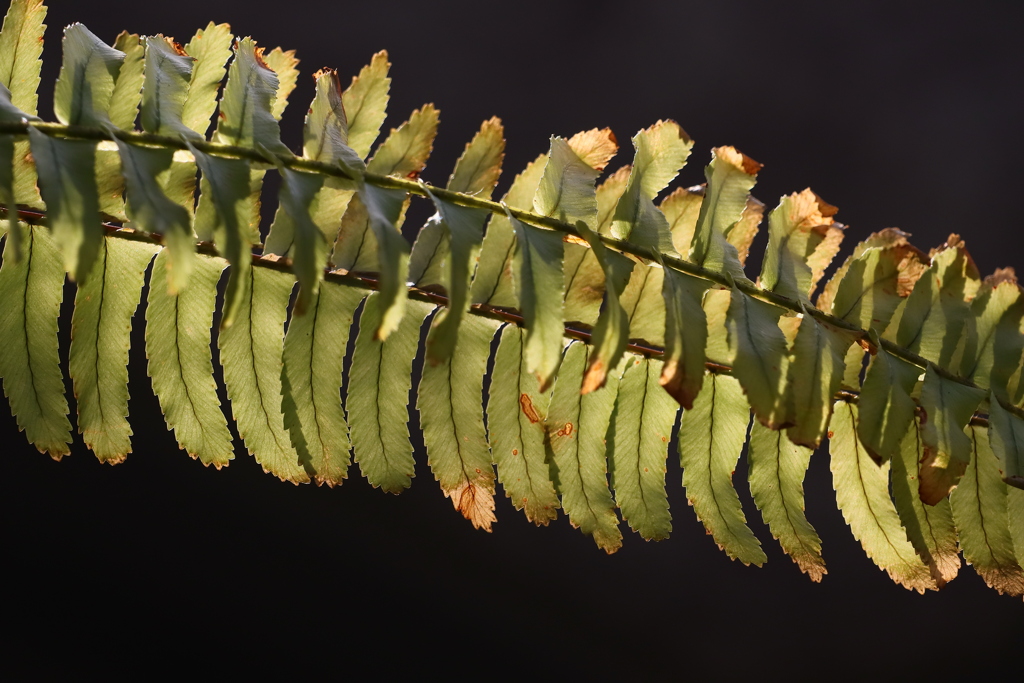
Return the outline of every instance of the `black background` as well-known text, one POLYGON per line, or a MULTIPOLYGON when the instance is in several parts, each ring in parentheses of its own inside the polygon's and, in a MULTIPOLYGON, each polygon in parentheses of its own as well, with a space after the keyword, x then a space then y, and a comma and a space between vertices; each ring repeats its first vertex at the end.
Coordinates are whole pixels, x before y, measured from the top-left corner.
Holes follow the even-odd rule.
MULTIPOLYGON (((969 567, 942 592, 919 596, 896 586, 866 558, 836 509, 826 454, 816 454, 806 481, 808 516, 823 538, 829 573, 820 586, 807 580, 774 543, 746 493, 743 463, 735 476, 750 521, 771 559, 762 570, 737 564, 719 551, 685 503, 677 459, 669 457, 668 481, 676 528, 671 540, 652 545, 629 533, 622 551, 608 558, 562 518, 548 528, 533 529, 500 493, 494 534, 473 531, 434 484, 412 421, 419 465, 412 489, 397 498, 371 489, 355 468, 340 490, 280 484, 244 454, 220 473, 187 458, 166 431, 146 375, 141 330, 136 330, 130 357, 134 451, 122 466, 104 467, 76 440, 72 455, 59 464, 27 447, 6 410, 0 424, 5 440, 1 498, 7 577, 3 611, 10 653, 0 665, 43 674, 139 674, 170 669, 212 675, 251 668, 306 677, 317 672, 517 678, 741 679, 779 671, 800 678, 918 677, 990 672, 1018 655, 1024 632, 1022 603, 987 589, 969 567)), ((59 60, 60 27, 79 20, 110 42, 119 30, 174 35, 182 42, 210 20, 231 22, 237 34, 298 50, 303 75, 282 123, 285 140, 295 147, 316 68, 339 67, 345 81, 378 49, 390 50, 394 83, 386 128, 398 125, 415 106, 434 101, 442 112, 440 134, 425 179, 440 184, 481 121, 495 114, 505 121, 509 147, 500 192, 553 135, 610 125, 625 146, 618 162, 629 162, 628 137, 660 118, 675 118, 698 141, 678 184, 700 183, 711 146, 730 143, 766 165, 754 193, 767 203, 808 185, 841 210, 837 218, 850 225, 844 254, 869 232, 892 225, 910 231, 925 250, 954 232, 963 233, 983 273, 1005 265, 1023 267, 1020 207, 1024 56, 1018 44, 1024 9, 1019 3, 578 2, 340 2, 51 0, 40 113, 47 118, 59 60)))

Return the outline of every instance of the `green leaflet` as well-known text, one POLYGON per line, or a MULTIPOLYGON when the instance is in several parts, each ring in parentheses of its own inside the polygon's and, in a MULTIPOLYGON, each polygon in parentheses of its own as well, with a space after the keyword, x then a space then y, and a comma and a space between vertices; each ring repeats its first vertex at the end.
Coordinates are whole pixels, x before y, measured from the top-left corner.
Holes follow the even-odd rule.
POLYGON ((670 120, 657 122, 654 126, 639 132, 632 140, 635 150, 635 154, 627 186, 617 204, 610 230, 612 235, 621 239, 627 239, 635 244, 670 253, 674 250, 668 223, 664 215, 653 205, 653 199, 674 179, 689 157, 693 142, 676 122, 670 120))
MULTIPOLYGON (((4 234, 10 221, 17 221, 18 211, 16 197, 17 196, 15 159, 16 155, 16 143, 14 137, 9 135, 1 135, 0 140, 0 206, 7 210, 7 215, 8 220, 4 222, 4 227, 0 229, 0 235, 4 234)), ((0 82, 0 121, 18 122, 28 116, 12 104, 10 100, 11 94, 5 85, 0 82)), ((21 232, 17 230, 11 231, 10 248, 7 253, 7 257, 16 260, 21 259, 21 232)))
POLYGON ((748 454, 750 491, 763 519, 782 548, 812 581, 819 582, 827 572, 821 553, 821 540, 805 514, 803 484, 813 450, 793 443, 777 430, 772 430, 754 420, 751 429, 748 454))
POLYGON ((222 327, 218 336, 218 345, 225 383, 237 429, 248 450, 268 473, 295 484, 309 481, 309 477, 300 463, 284 425, 281 411, 283 335, 288 302, 295 281, 292 275, 265 268, 250 268, 235 276, 247 281, 240 289, 235 322, 229 327, 222 327))
POLYGON ((118 74, 125 59, 125 53, 108 46, 81 24, 75 23, 64 29, 62 67, 55 87, 54 102, 54 111, 60 123, 102 128, 106 124, 111 123, 108 113, 118 74))
MULTIPOLYGON (((978 285, 976 268, 962 245, 953 245, 944 249, 933 256, 931 266, 921 277, 905 302, 895 335, 896 343, 944 368, 948 368, 959 343, 966 320, 971 312, 964 298, 974 295, 978 285)), ((896 327, 896 320, 889 327, 896 327)))
POLYGON ((793 442, 813 449, 817 448, 825 434, 832 412, 832 401, 842 382, 847 351, 860 334, 825 323, 805 313, 794 340, 784 399, 789 416, 788 421, 794 424, 787 429, 787 435, 793 442))
POLYGON ((50 137, 31 127, 28 134, 39 177, 40 190, 47 207, 48 224, 55 241, 61 248, 65 268, 74 280, 83 283, 91 271, 102 242, 104 230, 99 218, 96 183, 94 174, 95 142, 50 137))
POLYGON ((920 404, 927 418, 922 421, 921 429, 924 457, 922 462, 920 482, 920 497, 926 504, 935 505, 955 487, 971 459, 971 443, 963 431, 984 397, 986 392, 940 376, 931 365, 926 371, 921 391, 920 404))
POLYGON ((904 437, 914 420, 916 405, 911 395, 922 372, 919 368, 889 353, 878 341, 877 336, 873 340, 876 344, 877 351, 868 368, 859 398, 859 419, 857 427, 858 436, 863 446, 876 462, 881 463, 896 457, 901 451, 904 437))
POLYGON ((447 184, 447 189, 483 198, 490 198, 500 176, 505 147, 504 130, 500 119, 495 116, 483 123, 458 160, 452 175, 447 184))
POLYGON ((172 294, 184 289, 194 266, 195 250, 189 215, 185 208, 169 199, 157 182, 157 176, 172 165, 173 150, 137 146, 118 140, 117 144, 121 159, 121 168, 126 185, 127 211, 135 227, 147 233, 161 235, 168 248, 168 261, 166 265, 167 285, 172 294))
POLYGON ((713 150, 713 159, 704 171, 708 188, 700 205, 700 211, 693 233, 688 259, 704 267, 721 268, 726 264, 715 262, 714 255, 715 241, 714 235, 726 235, 734 224, 739 220, 748 200, 748 196, 756 181, 756 175, 762 166, 731 147, 721 147, 713 150))
MULTIPOLYGON (((47 10, 40 0, 13 0, 10 4, 0 35, 0 80, 10 91, 10 100, 13 106, 30 117, 37 115, 38 89, 40 80, 42 40, 45 27, 43 23, 47 10)), ((16 203, 40 208, 42 204, 36 185, 35 166, 30 154, 28 140, 18 140, 14 142, 13 159, 13 184, 16 203)))
POLYGON ((710 373, 705 380, 705 387, 695 399, 692 409, 683 413, 678 441, 686 495, 696 514, 718 546, 732 558, 746 565, 753 564, 760 566, 767 560, 760 543, 748 526, 732 481, 733 473, 746 439, 750 415, 741 387, 734 377, 710 373))
POLYGON ((279 77, 262 59, 262 53, 250 37, 235 42, 234 58, 228 70, 228 77, 220 103, 220 113, 214 141, 225 144, 253 147, 259 145, 275 153, 291 155, 286 146, 281 142, 279 125, 273 110, 279 86, 279 77))
POLYGON ((496 519, 494 515, 494 473, 484 425, 481 399, 491 341, 499 324, 491 320, 471 315, 462 324, 453 353, 441 363, 424 363, 417 394, 417 404, 429 465, 445 496, 451 500, 456 510, 477 527, 489 532, 496 519))
POLYGON ((1007 399, 1007 389, 1012 373, 1019 364, 1024 348, 1024 337, 1021 333, 1021 325, 1024 314, 1024 298, 1014 276, 1010 272, 1002 271, 986 279, 979 293, 972 302, 971 309, 974 327, 973 334, 968 335, 959 374, 971 380, 983 389, 991 388, 996 395, 1003 399, 1007 399))
POLYGON ((689 255, 701 206, 705 193, 705 186, 699 185, 688 188, 677 188, 670 193, 660 202, 659 207, 665 216, 672 234, 675 251, 685 257, 689 255))
POLYGON ((196 218, 196 229, 200 241, 213 241, 221 254, 232 265, 223 307, 222 329, 232 325, 249 295, 252 235, 249 225, 251 207, 248 202, 250 195, 250 165, 246 160, 225 158, 206 154, 189 145, 191 150, 202 173, 204 189, 201 196, 211 198, 206 202, 212 205, 214 211, 208 222, 202 215, 202 200, 196 218))
POLYGON ((762 287, 792 299, 807 302, 824 266, 816 262, 820 258, 819 249, 831 250, 833 246, 837 248, 842 235, 840 228, 831 219, 836 210, 819 199, 809 188, 802 192, 783 197, 778 207, 771 212, 769 219, 769 242, 763 259, 760 281, 762 287))
POLYGON ((926 590, 935 588, 934 580, 908 539, 889 494, 888 464, 878 465, 872 460, 856 436, 857 406, 844 401, 836 401, 830 441, 831 467, 838 505, 855 538, 860 542, 867 555, 897 583, 908 589, 922 593, 926 590))
POLYGON ((581 220, 576 225, 578 231, 588 242, 596 260, 603 271, 605 283, 604 303, 591 339, 594 349, 583 381, 582 392, 588 393, 604 386, 609 371, 617 366, 627 346, 629 334, 629 321, 620 301, 624 289, 634 267, 634 262, 622 254, 607 249, 596 234, 581 220))
POLYGON ((527 225, 508 215, 516 234, 516 248, 513 264, 515 288, 527 330, 524 352, 528 368, 537 375, 542 392, 551 387, 562 359, 564 280, 562 270, 563 244, 560 233, 527 225))
POLYGON ((379 147, 367 165, 367 171, 384 175, 393 175, 401 177, 415 177, 423 168, 432 150, 433 143, 436 136, 439 119, 439 111, 430 103, 414 111, 407 122, 403 124, 397 129, 393 129, 386 140, 379 147))
POLYGON ((1002 480, 997 461, 989 444, 987 431, 971 424, 966 429, 973 456, 959 484, 950 495, 950 503, 958 531, 960 547, 965 559, 989 586, 1001 593, 1017 596, 1024 595, 1024 571, 1015 556, 1013 538, 1010 533, 1007 500, 1007 486, 1002 480))
POLYGON ((634 269, 631 277, 621 296, 622 305, 629 319, 629 338, 642 340, 653 346, 663 346, 666 326, 666 316, 662 294, 663 288, 664 269, 654 264, 641 264, 634 269))
POLYGON ((381 51, 373 55, 369 65, 363 67, 342 96, 343 107, 348 120, 348 144, 360 158, 366 158, 385 118, 391 80, 387 76, 390 65, 386 51, 381 51))
POLYGON ((323 232, 311 216, 310 208, 324 184, 324 176, 318 174, 298 172, 282 166, 278 169, 283 179, 279 195, 280 207, 278 218, 286 217, 292 228, 293 244, 291 252, 294 271, 300 287, 295 306, 295 314, 301 316, 306 312, 311 301, 319 291, 328 255, 328 245, 323 232))
MULTIPOLYGON (((316 94, 307 114, 303 131, 303 157, 329 164, 337 163, 346 168, 362 169, 362 157, 348 146, 349 137, 348 120, 343 104, 343 96, 336 70, 325 69, 315 74, 316 94)), ((324 182, 338 182, 340 179, 332 178, 324 182)))
POLYGON ((613 373, 603 389, 582 396, 579 390, 590 351, 585 344, 574 342, 568 346, 554 386, 545 424, 553 482, 561 497, 561 504, 572 525, 593 538, 598 546, 611 555, 621 547, 622 539, 607 478, 605 437, 608 430, 618 388, 619 376, 613 373))
POLYGON ((564 221, 573 221, 577 219, 588 219, 597 213, 595 182, 600 172, 586 163, 573 149, 564 138, 552 136, 545 168, 533 200, 533 207, 539 213, 546 216, 552 216, 564 221))
POLYGON ((182 123, 188 128, 205 137, 210 125, 211 118, 217 105, 217 94, 226 72, 226 64, 232 53, 232 43, 234 39, 228 24, 215 24, 211 21, 204 29, 200 29, 185 47, 185 53, 193 59, 190 83, 181 114, 182 123))
POLYGON ((608 435, 608 456, 611 485, 624 520, 647 541, 668 539, 672 527, 665 481, 668 445, 679 407, 667 393, 661 390, 659 382, 663 363, 656 359, 627 356, 624 360, 626 367, 619 384, 615 407, 608 435))
POLYGON ((383 189, 370 185, 363 185, 358 194, 368 214, 368 224, 377 244, 377 258, 380 268, 379 305, 382 310, 381 320, 375 334, 379 339, 384 340, 399 327, 403 318, 408 294, 405 284, 408 268, 410 247, 399 230, 400 216, 406 195, 401 191, 383 189))
POLYGON ((115 126, 125 130, 133 130, 138 116, 144 78, 145 47, 139 35, 123 31, 117 37, 113 47, 126 55, 117 76, 108 112, 111 123, 115 126))
POLYGON ((181 134, 193 138, 197 137, 197 133, 183 123, 182 117, 189 91, 194 62, 190 55, 178 53, 171 40, 159 35, 146 38, 146 52, 143 94, 141 105, 141 124, 144 131, 158 134, 171 135, 181 134))
POLYGON ((1018 565, 1024 566, 1024 491, 1018 488, 1007 487, 1007 508, 1009 524, 1009 530, 1013 540, 1015 554, 1018 565))
POLYGON ((786 411, 780 403, 780 394, 784 364, 787 354, 786 340, 779 326, 779 320, 784 310, 753 298, 735 287, 731 290, 731 301, 728 309, 726 321, 731 346, 735 346, 735 358, 733 362, 733 372, 739 381, 756 416, 764 424, 772 428, 779 428, 786 425, 786 411))
POLYGON ((131 450, 130 438, 132 431, 128 423, 128 358, 132 317, 140 301, 145 271, 158 249, 153 244, 105 237, 89 279, 78 286, 71 330, 72 339, 69 356, 69 373, 73 381, 78 410, 78 428, 86 445, 92 450, 100 461, 115 464, 122 462, 131 450))
MULTIPOLYGON (((484 303, 494 306, 518 308, 519 304, 513 285, 512 271, 512 261, 516 246, 515 235, 510 219, 506 216, 493 214, 488 224, 471 289, 471 299, 473 303, 484 303)), ((529 164, 524 171, 517 175, 502 201, 510 207, 523 209, 530 207, 545 169, 545 155, 541 155, 529 164)))
MULTIPOLYGON (((923 447, 918 426, 914 423, 906 431, 899 450, 891 458, 891 486, 896 509, 910 541, 923 561, 929 568, 938 588, 957 576, 960 566, 956 533, 949 501, 944 498, 934 506, 926 505, 922 502, 918 491, 923 453, 923 447)), ((866 420, 862 411, 859 426, 864 424, 866 420)))
POLYGON ((418 347, 420 326, 433 306, 411 299, 401 324, 385 341, 374 336, 383 318, 379 293, 374 292, 367 297, 361 314, 349 378, 348 397, 346 403, 355 458, 363 475, 374 488, 380 487, 386 492, 396 494, 409 487, 415 469, 407 424, 409 419, 408 408, 412 366, 418 347))
POLYGON ((275 47, 271 52, 261 55, 265 63, 276 75, 279 84, 274 98, 271 103, 271 113, 275 120, 280 120, 287 105, 287 98, 297 85, 298 73, 297 65, 299 61, 295 55, 295 50, 286 51, 279 47, 275 47))
POLYGON ((522 353, 526 331, 515 325, 506 325, 502 329, 490 382, 487 406, 487 421, 491 449, 499 480, 516 509, 524 511, 528 520, 538 525, 546 525, 557 516, 559 503, 546 460, 544 426, 551 396, 549 392, 541 392, 535 375, 527 370, 522 353))
POLYGON ((293 315, 289 322, 284 344, 282 383, 284 422, 301 464, 317 484, 340 485, 347 475, 350 459, 349 429, 341 403, 342 369, 355 310, 366 295, 366 291, 350 287, 326 283, 310 298, 305 315, 293 315))
POLYGON ((223 259, 200 256, 196 257, 188 288, 175 294, 165 287, 152 284, 163 282, 172 266, 170 251, 164 248, 157 256, 153 264, 146 310, 146 351, 148 359, 148 372, 168 427, 174 431, 179 447, 204 464, 219 468, 227 465, 233 457, 232 439, 217 394, 217 386, 213 377, 211 337, 218 282, 227 263, 223 259))
POLYGON ((991 447, 998 460, 1001 474, 1006 483, 1019 488, 1024 488, 1024 420, 1017 414, 1006 409, 993 392, 989 398, 989 436, 991 447))
POLYGON ((24 430, 30 443, 57 460, 70 453, 71 434, 58 351, 58 316, 63 294, 64 272, 56 245, 46 229, 17 223, 9 229, 0 276, 0 330, 0 374, 3 378, 4 388, 20 430, 24 430), (11 246, 10 233, 16 230, 22 232, 23 258, 17 260, 7 257, 11 246))
POLYGON ((701 389, 704 378, 705 349, 707 338, 707 320, 702 304, 703 296, 709 287, 706 282, 674 270, 664 269, 662 295, 665 307, 665 341, 664 362, 660 384, 686 410, 692 409, 695 398, 701 389))

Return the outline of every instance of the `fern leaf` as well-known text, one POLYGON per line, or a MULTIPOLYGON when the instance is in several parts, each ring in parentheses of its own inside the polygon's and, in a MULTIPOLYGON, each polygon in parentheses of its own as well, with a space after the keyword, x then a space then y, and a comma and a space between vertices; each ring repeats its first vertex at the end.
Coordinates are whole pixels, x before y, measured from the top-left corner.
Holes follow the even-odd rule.
POLYGON ((401 177, 416 177, 424 167, 432 150, 439 121, 439 111, 430 103, 412 113, 408 121, 392 131, 367 164, 368 172, 401 177))
POLYGON ((734 287, 731 292, 731 297, 726 320, 731 345, 735 344, 735 358, 733 362, 733 372, 739 381, 756 416, 762 423, 774 429, 786 425, 786 412, 780 402, 780 395, 783 383, 781 378, 787 356, 787 343, 778 323, 784 310, 756 299, 734 287))
POLYGON ((88 281, 80 285, 77 292, 71 330, 72 339, 69 357, 69 373, 73 381, 78 408, 78 428, 86 445, 92 450, 100 461, 115 464, 123 461, 131 450, 130 438, 132 431, 128 423, 128 358, 132 317, 139 303, 146 269, 158 249, 152 244, 113 238, 105 238, 88 281))
MULTIPOLYGON (((294 310, 297 315, 303 315, 308 308, 311 300, 318 294, 328 257, 328 245, 324 233, 311 216, 311 206, 324 184, 324 177, 318 174, 304 173, 281 167, 279 171, 283 180, 279 194, 280 208, 278 218, 286 216, 292 227, 293 245, 291 251, 294 271, 300 287, 294 310)), ((273 253, 268 247, 267 252, 273 253)))
POLYGON ((193 139, 198 135, 184 123, 182 119, 195 61, 170 39, 159 36, 146 37, 144 82, 141 105, 141 123, 143 131, 166 135, 182 134, 193 139))
POLYGON ((509 216, 516 234, 516 249, 514 259, 514 283, 527 330, 524 351, 527 367, 536 374, 542 391, 551 387, 562 359, 562 353, 564 280, 562 271, 563 243, 559 233, 527 225, 509 216))
POLYGON ((579 391, 590 351, 585 344, 574 342, 568 346, 554 386, 546 423, 546 428, 553 483, 561 496, 561 504, 572 525, 593 538, 598 547, 610 554, 621 548, 622 539, 607 478, 605 438, 615 404, 619 377, 613 373, 602 390, 583 395, 579 391))
POLYGON ((595 215, 597 211, 595 181, 600 174, 599 170, 588 165, 576 152, 564 138, 552 137, 549 151, 544 170, 533 201, 533 207, 539 213, 546 216, 552 216, 564 221, 573 221, 577 219, 587 219, 595 215))
POLYGON ((403 320, 394 333, 384 341, 374 336, 383 318, 380 293, 372 293, 367 297, 361 314, 349 378, 348 398, 346 403, 355 458, 363 475, 373 487, 396 494, 409 487, 415 469, 407 424, 409 417, 407 405, 411 388, 411 372, 419 341, 419 331, 424 319, 433 307, 414 300, 409 301, 403 320))
POLYGON ((649 128, 641 131, 632 139, 635 154, 627 185, 616 206, 610 232, 615 237, 628 240, 638 245, 653 248, 663 253, 673 251, 671 233, 665 216, 655 207, 653 200, 676 176, 689 157, 693 142, 676 122, 670 120, 658 122, 649 128))
POLYGON ((179 447, 204 464, 220 468, 227 465, 233 457, 233 443, 217 394, 217 387, 213 377, 211 334, 218 282, 227 263, 223 259, 200 256, 195 258, 189 287, 175 294, 159 284, 169 277, 173 257, 168 249, 163 249, 153 262, 146 312, 146 351, 148 359, 148 372, 168 427, 173 430, 179 447))
POLYGON ((111 122, 108 114, 118 75, 125 58, 125 53, 105 44, 81 24, 76 23, 65 28, 63 42, 63 60, 54 95, 54 111, 59 121, 64 124, 85 126, 102 127, 111 122))
POLYGON ((452 355, 439 363, 425 363, 418 389, 417 400, 424 442, 427 450, 428 463, 444 494, 473 526, 489 532, 496 519, 494 515, 494 472, 484 426, 481 399, 491 341, 498 326, 493 320, 472 316, 463 321, 452 355))
POLYGON ((278 79, 278 86, 275 91, 275 95, 271 103, 271 113, 275 120, 280 120, 287 106, 287 99, 296 86, 299 73, 297 67, 299 61, 295 55, 295 50, 284 50, 280 47, 276 47, 268 53, 262 55, 264 62, 274 73, 278 79))
MULTIPOLYGON (((0 32, 0 80, 10 91, 10 101, 13 106, 30 117, 37 115, 38 91, 40 81, 41 57, 45 27, 43 23, 47 10, 40 0, 12 0, 0 32)), ((36 207, 43 207, 36 183, 35 165, 31 157, 28 140, 16 140, 14 144, 13 186, 16 203, 36 207)))
POLYGON ((868 368, 859 399, 859 418, 857 428, 858 436, 863 446, 875 461, 881 463, 896 457, 901 451, 903 439, 914 420, 916 404, 911 395, 922 373, 919 368, 889 353, 881 344, 877 344, 877 351, 868 368))
POLYGON ((340 485, 347 475, 351 449, 348 426, 340 399, 342 368, 355 310, 366 295, 365 290, 325 283, 310 299, 305 315, 293 315, 289 322, 284 344, 284 370, 282 375, 284 423, 302 465, 318 484, 340 485))
MULTIPOLYGON (((16 142, 13 136, 0 135, 0 205, 7 210, 7 219, 0 228, 0 235, 6 234, 8 226, 17 222, 18 211, 16 198, 17 194, 16 142)), ((9 122, 19 122, 28 115, 12 105, 10 98, 11 92, 0 82, 0 121, 9 122)), ((20 259, 22 250, 21 239, 21 232, 17 230, 10 230, 10 246, 7 252, 7 257, 16 260, 20 259)))
POLYGON ((118 128, 125 130, 133 130, 138 116, 144 79, 145 57, 145 47, 139 35, 122 31, 115 40, 114 49, 124 53, 125 57, 116 77, 114 89, 112 93, 108 113, 111 123, 118 128))
POLYGON ((63 295, 64 273, 57 246, 46 229, 17 223, 9 228, 0 275, 0 299, 6 303, 0 309, 0 364, 0 374, 3 378, 4 388, 20 430, 24 430, 29 441, 41 452, 47 453, 56 460, 70 453, 71 427, 67 417, 68 409, 59 362, 57 330, 59 310, 63 295), (15 230, 22 232, 23 258, 17 260, 7 257, 11 246, 10 233, 15 230))
MULTIPOLYGON (((910 541, 923 561, 929 568, 938 588, 955 578, 960 568, 956 533, 949 501, 944 498, 933 506, 922 502, 918 491, 923 453, 923 447, 918 426, 914 424, 905 433, 900 449, 891 459, 891 486, 896 509, 910 541)), ((862 411, 860 418, 860 426, 864 424, 866 420, 862 411)))
POLYGON ((829 240, 835 242, 838 238, 829 236, 841 233, 832 218, 837 209, 825 203, 809 189, 784 197, 777 208, 769 216, 769 241, 762 264, 760 283, 764 288, 795 300, 807 302, 816 282, 815 265, 812 260, 819 246, 829 240))
POLYGON ((748 526, 732 481, 733 473, 746 439, 751 416, 736 378, 724 375, 710 374, 705 380, 705 387, 696 398, 692 409, 683 413, 679 436, 679 452, 687 498, 701 521, 718 546, 732 558, 746 564, 761 566, 767 559, 758 540, 748 526))
POLYGON ((985 392, 975 387, 968 386, 939 375, 932 366, 925 373, 920 399, 921 407, 928 418, 922 422, 921 431, 924 457, 922 462, 920 482, 920 498, 929 505, 935 505, 955 487, 970 461, 971 455, 970 439, 964 434, 964 429, 985 396, 985 392))
POLYGON ((756 175, 762 166, 730 146, 713 149, 713 159, 704 172, 709 186, 702 201, 691 244, 689 259, 701 266, 715 270, 732 270, 731 255, 723 246, 717 236, 726 236, 732 226, 738 222, 747 204, 749 192, 756 182, 756 175))
POLYGON ((134 226, 148 233, 160 235, 167 246, 168 258, 166 265, 167 285, 172 294, 185 288, 194 265, 195 249, 188 211, 168 198, 156 180, 159 174, 170 168, 174 156, 171 150, 132 145, 119 140, 117 144, 121 159, 121 167, 125 182, 127 199, 127 212, 134 226))
POLYGON ((1021 489, 1010 486, 1007 490, 1007 506, 1009 529, 1013 542, 1017 564, 1024 567, 1024 493, 1021 489))
POLYGON ((700 391, 704 380, 705 349, 707 338, 707 321, 701 303, 708 286, 706 282, 672 270, 664 269, 662 296, 664 301, 666 321, 664 363, 660 380, 661 386, 686 410, 691 409, 695 398, 700 391))
POLYGON ((248 281, 240 289, 235 322, 229 327, 222 327, 217 340, 224 379, 238 431, 250 452, 266 471, 284 480, 299 484, 309 480, 285 428, 281 411, 284 324, 294 279, 291 275, 264 268, 249 268, 238 276, 248 281))
POLYGON ((663 540, 668 538, 672 528, 665 482, 668 445, 679 408, 669 395, 660 389, 659 379, 662 371, 662 362, 658 359, 627 357, 625 370, 619 383, 616 404, 607 441, 610 478, 616 501, 624 520, 646 540, 663 540))
POLYGON ((546 461, 544 424, 548 413, 551 392, 541 392, 535 375, 527 370, 523 357, 525 330, 515 325, 506 325, 502 329, 491 375, 487 406, 488 429, 492 455, 497 468, 498 479, 517 510, 523 510, 528 520, 538 525, 546 525, 557 516, 557 511, 560 506, 546 461))
POLYGON ((365 184, 360 190, 359 196, 368 213, 368 225, 377 245, 377 258, 380 268, 379 302, 382 312, 380 323, 375 333, 382 341, 398 328, 403 318, 407 297, 405 284, 408 268, 410 247, 399 230, 400 218, 405 200, 405 192, 383 189, 365 184))
POLYGON ((1024 572, 1015 555, 1013 541, 1010 531, 1007 500, 1007 486, 1002 480, 997 461, 989 444, 988 435, 985 429, 971 425, 967 427, 967 438, 971 446, 972 458, 959 484, 949 497, 958 532, 960 545, 965 559, 990 587, 1012 596, 1024 596, 1024 572))
POLYGON ((91 271, 102 243, 104 230, 99 218, 96 182, 94 174, 95 154, 95 142, 52 138, 30 127, 29 132, 31 148, 39 176, 40 190, 47 207, 48 224, 55 241, 61 248, 65 268, 74 280, 83 283, 91 271))
POLYGON ((806 517, 805 512, 803 484, 813 450, 793 443, 779 431, 770 429, 754 420, 751 429, 748 454, 749 462, 749 485, 754 501, 773 536, 798 566, 812 581, 819 582, 827 572, 821 553, 821 539, 806 517))
POLYGON ((480 129, 464 149, 446 186, 449 190, 483 198, 490 198, 500 176, 505 149, 504 129, 500 119, 495 116, 483 122, 480 129))
POLYGON ((360 167, 362 158, 349 145, 349 131, 347 114, 343 105, 343 96, 336 70, 325 69, 315 73, 316 94, 307 114, 303 131, 303 156, 308 159, 329 163, 339 163, 344 167, 360 167))
POLYGON ((217 95, 227 70, 226 65, 232 54, 232 43, 234 38, 229 25, 210 22, 204 29, 200 29, 185 46, 184 51, 193 61, 188 91, 182 110, 181 119, 186 127, 205 137, 210 125, 211 118, 217 106, 217 95))
POLYGON ((908 589, 922 593, 926 590, 935 588, 934 580, 908 539, 889 494, 888 465, 877 465, 866 452, 856 435, 857 407, 851 403, 836 401, 830 441, 831 467, 838 505, 855 537, 875 564, 887 572, 892 580, 908 589))
POLYGON ((342 95, 343 106, 347 117, 349 134, 348 143, 360 158, 366 158, 385 118, 391 80, 388 76, 389 66, 387 51, 381 51, 373 55, 370 65, 365 65, 342 95))
POLYGON ((1024 489, 1024 420, 1019 415, 1006 409, 993 390, 989 400, 989 420, 990 430, 989 434, 991 447, 997 458, 1004 481, 1012 486, 1024 489))
POLYGON ((264 53, 250 37, 235 42, 234 57, 228 70, 228 77, 219 106, 220 113, 214 141, 224 144, 253 147, 259 145, 273 152, 289 154, 288 150, 281 141, 278 121, 274 111, 277 101, 280 82, 278 76, 263 59, 264 53))
POLYGON ((1011 270, 1002 270, 987 278, 972 303, 971 308, 974 330, 967 338, 959 374, 973 382, 983 389, 990 389, 1001 398, 1007 398, 1007 389, 1013 370, 1018 366, 1024 350, 1024 337, 1021 333, 1021 324, 1024 317, 1024 298, 1011 270))
POLYGON ((664 269, 655 264, 641 264, 634 269, 631 277, 621 296, 622 305, 628 317, 630 338, 642 340, 654 346, 664 346, 664 335, 666 327, 666 316, 662 294, 664 287, 664 269))

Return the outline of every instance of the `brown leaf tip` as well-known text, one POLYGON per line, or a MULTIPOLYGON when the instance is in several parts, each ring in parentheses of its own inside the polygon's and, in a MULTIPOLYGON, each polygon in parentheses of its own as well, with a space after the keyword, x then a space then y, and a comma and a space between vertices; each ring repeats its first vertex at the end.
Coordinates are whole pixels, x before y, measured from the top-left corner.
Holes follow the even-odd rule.
POLYGON ((1011 267, 997 269, 994 273, 987 276, 984 280, 983 285, 989 288, 996 289, 1000 284, 1008 283, 1013 286, 1019 285, 1015 274, 1015 270, 1011 267))
POLYGON ((763 168, 763 164, 760 163, 731 146, 722 146, 712 150, 714 157, 719 158, 731 165, 741 170, 747 175, 756 176, 759 171, 763 168))

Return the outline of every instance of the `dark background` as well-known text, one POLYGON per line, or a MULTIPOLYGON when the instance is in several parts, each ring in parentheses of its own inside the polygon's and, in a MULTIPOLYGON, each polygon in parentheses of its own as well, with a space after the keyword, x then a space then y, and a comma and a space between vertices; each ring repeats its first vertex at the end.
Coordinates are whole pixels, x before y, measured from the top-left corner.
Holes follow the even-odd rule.
MULTIPOLYGON (((672 540, 652 545, 629 533, 622 551, 609 558, 563 519, 537 530, 500 495, 494 534, 474 531, 441 495, 421 452, 414 487, 398 498, 371 489, 355 469, 340 490, 280 484, 244 454, 223 472, 208 469, 179 452, 151 394, 139 328, 131 351, 131 408, 135 451, 122 466, 103 466, 76 440, 72 455, 58 464, 26 445, 5 409, 0 428, 6 439, 0 501, 7 572, 4 620, 16 633, 2 666, 43 674, 145 673, 169 669, 212 675, 250 668, 307 677, 314 672, 399 674, 515 678, 743 679, 783 671, 797 678, 921 677, 993 671, 1018 654, 1024 633, 1023 605, 986 588, 969 567, 942 592, 919 596, 896 586, 866 558, 836 509, 826 454, 816 454, 806 481, 808 516, 823 538, 829 573, 820 585, 809 582, 777 547, 749 499, 742 462, 735 478, 751 524, 771 559, 762 570, 737 564, 718 550, 685 504, 676 456, 669 457, 668 481, 676 528, 672 540)), ((894 225, 908 231, 925 250, 955 231, 964 235, 983 273, 1005 265, 1023 267, 1020 208, 1024 55, 1018 45, 1024 7, 1017 3, 577 2, 342 2, 50 0, 41 114, 46 118, 59 62, 60 27, 79 20, 110 42, 121 29, 187 38, 212 18, 269 45, 297 49, 304 75, 281 124, 287 142, 296 145, 316 68, 335 65, 347 81, 379 48, 390 50, 394 83, 387 127, 397 126, 419 104, 435 102, 443 124, 425 179, 440 184, 482 119, 502 116, 509 143, 501 193, 517 171, 547 147, 547 136, 610 125, 625 146, 619 162, 629 162, 628 137, 660 118, 676 118, 698 142, 680 183, 699 183, 712 145, 732 144, 766 165, 755 193, 772 207, 780 195, 809 186, 841 209, 838 218, 851 226, 844 254, 871 231, 894 225)))

